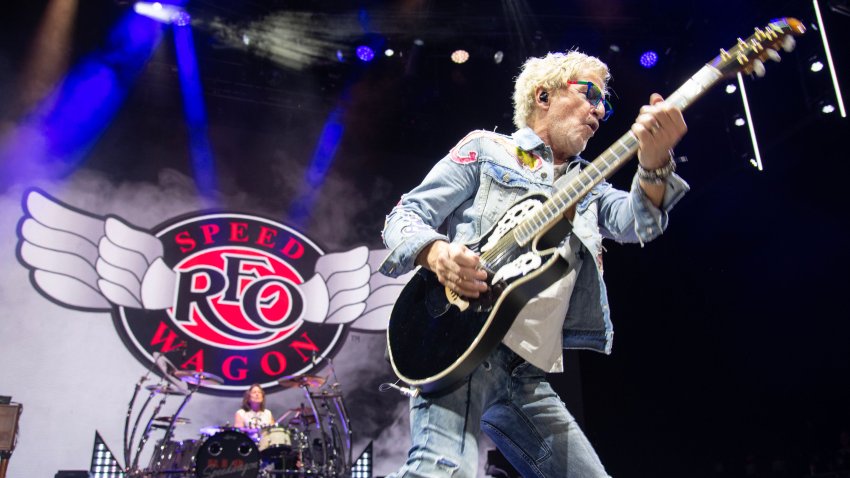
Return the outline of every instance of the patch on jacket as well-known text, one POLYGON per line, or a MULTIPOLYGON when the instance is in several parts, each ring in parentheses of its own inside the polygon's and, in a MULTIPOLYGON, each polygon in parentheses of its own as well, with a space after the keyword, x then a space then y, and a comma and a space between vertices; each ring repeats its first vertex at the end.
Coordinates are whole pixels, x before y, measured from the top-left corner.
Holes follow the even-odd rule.
POLYGON ((480 145, 476 142, 480 139, 485 139, 499 146, 510 156, 516 158, 518 165, 522 168, 535 171, 542 167, 543 161, 541 157, 534 153, 526 151, 516 145, 516 143, 510 138, 500 134, 483 130, 475 130, 466 135, 449 153, 449 158, 454 162, 460 164, 468 164, 476 162, 480 159, 480 145))
POLYGON ((528 169, 535 171, 541 167, 542 167, 542 159, 539 155, 526 151, 520 147, 516 147, 516 152, 515 152, 519 165, 528 169))

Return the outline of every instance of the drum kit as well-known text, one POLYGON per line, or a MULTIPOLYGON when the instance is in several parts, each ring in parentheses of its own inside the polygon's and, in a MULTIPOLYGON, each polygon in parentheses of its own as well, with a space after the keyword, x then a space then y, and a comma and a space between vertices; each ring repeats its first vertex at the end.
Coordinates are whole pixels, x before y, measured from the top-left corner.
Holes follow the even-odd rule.
POLYGON ((177 428, 189 425, 191 420, 180 416, 193 395, 202 385, 223 383, 223 379, 208 372, 177 370, 164 355, 155 354, 155 365, 163 374, 159 383, 142 387, 152 371, 147 372, 136 385, 126 415, 123 446, 125 473, 128 478, 182 477, 195 478, 214 476, 224 478, 324 477, 331 478, 350 476, 352 460, 350 419, 338 383, 328 384, 325 378, 313 375, 283 377, 278 382, 281 387, 302 390, 306 400, 300 407, 286 411, 274 424, 258 428, 238 428, 227 425, 201 427, 198 439, 174 440, 174 433, 177 428), (157 440, 148 465, 140 468, 140 457, 153 435, 160 432, 162 436, 157 440), (181 401, 174 415, 161 415, 162 408, 171 397, 181 397, 181 401), (137 407, 143 389, 148 392, 146 399, 137 407), (142 427, 142 417, 149 417, 142 427))

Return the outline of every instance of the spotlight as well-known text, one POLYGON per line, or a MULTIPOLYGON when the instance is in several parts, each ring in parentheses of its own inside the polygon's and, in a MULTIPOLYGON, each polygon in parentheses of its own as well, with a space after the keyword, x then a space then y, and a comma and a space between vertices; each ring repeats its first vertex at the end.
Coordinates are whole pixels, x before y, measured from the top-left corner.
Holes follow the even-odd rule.
POLYGON ((497 51, 494 55, 493 59, 495 63, 495 64, 499 64, 503 61, 504 55, 503 51, 497 51))
POLYGON ((745 126, 746 122, 743 117, 737 116, 734 121, 734 124, 739 127, 745 126))
POLYGON ((250 37, 246 34, 243 34, 242 39, 243 44, 247 46, 249 46, 251 42, 251 41, 250 37))
POLYGON ((824 67, 823 63, 817 60, 814 60, 810 65, 810 69, 811 71, 816 73, 821 71, 824 67))
POLYGON ((172 18, 172 24, 179 26, 188 26, 191 22, 191 16, 185 11, 178 11, 172 18))
POLYGON ((658 56, 656 52, 650 50, 642 54, 640 58, 640 64, 645 68, 651 68, 655 66, 658 60, 658 56))
POLYGON ((732 84, 728 84, 725 89, 725 92, 728 94, 732 94, 736 92, 738 90, 737 89, 736 85, 732 84))
POLYGON ((454 63, 461 64, 466 62, 469 58, 469 53, 463 49, 454 51, 451 55, 451 58, 454 63))
POLYGON ((191 17, 182 7, 175 5, 168 4, 164 5, 158 2, 136 2, 133 7, 134 12, 138 14, 166 24, 174 24, 178 26, 187 26, 191 21, 191 17))
POLYGON ((342 51, 341 50, 337 50, 335 55, 338 61, 343 62, 344 60, 344 55, 342 51))
POLYGON ((419 46, 419 47, 424 46, 424 42, 422 39, 418 38, 417 38, 413 41, 414 45, 419 46))
POLYGON ((821 109, 822 113, 826 114, 830 114, 834 112, 835 110, 835 106, 831 104, 824 104, 821 109))
POLYGON ((611 44, 609 47, 610 52, 619 53, 621 50, 620 46, 616 44, 611 44))
POLYGON ((384 51, 385 56, 390 57, 392 57, 394 54, 395 53, 393 49, 389 48, 384 51))
POLYGON ((356 48, 356 55, 360 60, 364 62, 368 62, 372 61, 375 55, 374 50, 370 47, 365 45, 361 45, 356 48))

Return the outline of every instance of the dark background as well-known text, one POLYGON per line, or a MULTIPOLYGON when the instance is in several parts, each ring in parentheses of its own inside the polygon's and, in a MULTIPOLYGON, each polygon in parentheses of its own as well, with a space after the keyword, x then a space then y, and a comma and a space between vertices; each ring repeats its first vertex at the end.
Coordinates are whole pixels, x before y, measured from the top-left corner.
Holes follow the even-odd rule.
MULTIPOLYGON (((740 98, 716 87, 684 114, 690 130, 676 151, 687 158, 678 169, 693 189, 673 211, 669 232, 644 248, 607 243, 606 276, 617 333, 613 355, 573 354, 570 376, 552 378, 565 390, 570 379, 580 379, 580 397, 567 397, 612 476, 795 476, 831 470, 841 431, 850 430, 850 372, 847 233, 848 119, 821 113, 817 102, 833 94, 826 69, 817 76, 808 71, 809 58, 824 55, 812 4, 806 1, 752 2, 576 2, 436 1, 394 2, 194 1, 186 5, 195 20, 194 35, 220 191, 227 195, 248 194, 264 209, 287 219, 294 189, 283 177, 302 174, 314 152, 324 121, 338 107, 345 129, 330 174, 346 180, 366 204, 330 235, 324 217, 313 216, 301 227, 328 245, 362 243, 378 248, 384 215, 467 131, 478 128, 512 132, 511 84, 524 57, 575 47, 602 58, 612 68, 616 115, 600 129, 584 155, 591 159, 624 133, 651 92, 670 93, 707 61, 774 17, 797 16, 810 30, 780 64, 769 64, 767 77, 745 79, 765 170, 750 166, 748 132, 731 124, 734 116, 743 113, 740 98), (280 11, 316 13, 317 25, 332 30, 352 19, 361 28, 345 35, 349 49, 359 41, 372 41, 403 53, 364 64, 353 59, 320 61, 301 70, 284 67, 255 50, 232 48, 203 28, 203 21, 217 17, 236 26, 280 11), (641 69, 636 58, 649 47, 661 54, 657 68, 641 69), (454 65, 448 53, 462 46, 473 56, 467 64, 454 65), (490 59, 498 49, 505 53, 500 65, 490 59)), ((171 36, 167 34, 119 112, 80 165, 116 181, 156 181, 165 167, 192 175, 171 36)), ((10 4, 0 20, 0 109, 6 130, 29 111, 20 98, 21 70, 32 52, 30 43, 47 1, 10 4)), ((69 56, 69 65, 102 48, 111 26, 130 6, 125 2, 81 1, 69 56)), ((839 75, 847 95, 850 59, 846 52, 850 17, 829 7, 848 9, 846 1, 821 3, 839 75)), ((611 179, 618 187, 627 187, 634 169, 629 165, 611 179)), ((346 201, 331 187, 321 193, 323 201, 346 201)))

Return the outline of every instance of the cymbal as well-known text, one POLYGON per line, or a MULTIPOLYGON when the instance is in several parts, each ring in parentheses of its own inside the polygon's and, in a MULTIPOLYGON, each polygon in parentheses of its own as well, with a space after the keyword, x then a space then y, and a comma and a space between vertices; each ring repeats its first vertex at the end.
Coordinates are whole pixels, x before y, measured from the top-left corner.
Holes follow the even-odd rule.
MULTIPOLYGON (((171 422, 172 418, 171 416, 160 416, 153 419, 154 423, 160 423, 167 424, 171 422)), ((175 425, 182 424, 187 424, 191 423, 190 419, 183 417, 178 417, 174 422, 175 425)))
POLYGON ((202 371, 182 370, 175 371, 175 376, 179 378, 184 382, 195 385, 199 385, 220 384, 224 383, 223 378, 211 373, 202 371))
POLYGON ((302 408, 293 408, 287 411, 285 415, 295 414, 289 421, 290 423, 305 424, 314 424, 316 420, 315 416, 309 408, 302 408))
POLYGON ((325 378, 316 375, 312 375, 304 374, 306 375, 294 376, 289 376, 278 380, 278 382, 283 388, 306 387, 320 387, 326 382, 325 378))
POLYGON ((168 395, 185 395, 189 392, 172 385, 165 385, 155 384, 153 385, 148 385, 145 389, 158 393, 168 395))

